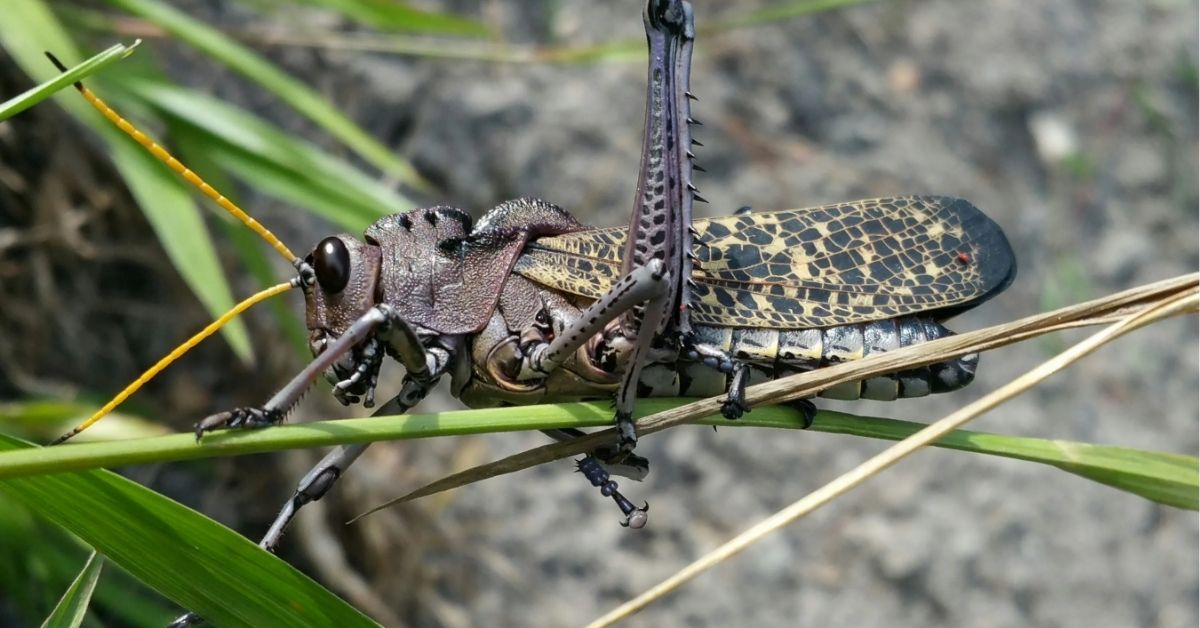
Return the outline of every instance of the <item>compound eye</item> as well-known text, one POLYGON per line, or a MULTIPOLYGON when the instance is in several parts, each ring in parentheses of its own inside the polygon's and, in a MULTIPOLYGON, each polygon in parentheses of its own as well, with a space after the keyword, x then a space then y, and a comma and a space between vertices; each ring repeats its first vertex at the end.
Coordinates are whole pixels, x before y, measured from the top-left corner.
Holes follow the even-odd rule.
POLYGON ((319 243, 313 255, 314 266, 318 282, 322 289, 327 293, 334 294, 342 291, 348 283, 350 276, 350 255, 345 245, 339 238, 330 236, 326 238, 319 243))

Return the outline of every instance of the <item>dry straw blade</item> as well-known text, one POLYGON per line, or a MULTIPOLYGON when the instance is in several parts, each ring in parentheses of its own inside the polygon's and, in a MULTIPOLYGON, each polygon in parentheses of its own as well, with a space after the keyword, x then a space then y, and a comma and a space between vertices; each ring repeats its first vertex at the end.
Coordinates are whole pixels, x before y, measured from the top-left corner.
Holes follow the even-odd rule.
POLYGON ((590 628, 612 625, 626 618, 678 588, 691 579, 744 550, 772 533, 810 513, 922 448, 932 443, 978 416, 1033 387, 1109 342, 1131 331, 1167 317, 1196 312, 1200 304, 1200 295, 1194 286, 1189 290, 1167 296, 1122 319, 1052 358, 991 393, 930 425, 916 434, 892 446, 827 484, 759 523, 640 595, 590 623, 590 628))
MULTIPOLYGON (((846 381, 859 381, 870 377, 948 360, 966 354, 998 347, 1057 331, 1078 327, 1113 323, 1132 313, 1145 311, 1164 301, 1186 294, 1195 294, 1200 284, 1200 274, 1190 274, 1145 285, 1102 298, 1003 324, 820 369, 783 378, 748 388, 746 398, 753 405, 779 403, 807 397, 846 381)), ((448 476, 410 493, 371 509, 359 517, 389 506, 500 475, 511 473, 552 461, 588 452, 612 442, 616 431, 609 428, 572 441, 542 446, 448 476)), ((680 406, 637 421, 638 434, 649 434, 719 413, 722 398, 716 397, 680 406)))

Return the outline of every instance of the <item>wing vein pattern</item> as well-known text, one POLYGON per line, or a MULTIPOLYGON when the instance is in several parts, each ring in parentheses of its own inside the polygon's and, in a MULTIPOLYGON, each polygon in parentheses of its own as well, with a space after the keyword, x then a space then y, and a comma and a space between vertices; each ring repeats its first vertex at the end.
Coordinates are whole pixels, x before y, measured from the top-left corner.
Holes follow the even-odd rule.
MULTIPOLYGON (((696 285, 692 315, 694 323, 734 327, 805 329, 867 322, 915 314, 939 315, 944 318, 974 306, 1007 287, 1015 274, 1015 257, 1001 229, 977 208, 962 199, 936 196, 913 196, 864 200, 810 208, 701 219, 693 223, 700 235, 693 244, 698 260, 692 272, 696 285)), ((619 277, 627 229, 607 227, 542 238, 529 243, 513 270, 540 284, 582 297, 599 298, 619 277)))

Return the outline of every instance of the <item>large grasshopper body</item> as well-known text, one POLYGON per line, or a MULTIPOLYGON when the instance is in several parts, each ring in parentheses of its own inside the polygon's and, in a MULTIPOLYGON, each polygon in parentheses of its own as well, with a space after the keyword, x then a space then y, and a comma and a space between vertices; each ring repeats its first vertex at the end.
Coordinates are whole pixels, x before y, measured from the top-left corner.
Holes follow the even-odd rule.
MULTIPOLYGON (((939 321, 994 294, 1010 280, 1012 267, 1003 236, 996 225, 965 201, 935 196, 865 201, 812 209, 752 214, 696 221, 694 342, 717 349, 750 366, 750 382, 816 368, 949 335, 939 321), (878 268, 890 268, 891 283, 860 270, 863 257, 878 259, 878 268), (848 228, 859 237, 806 240, 800 234, 848 228), (905 218, 911 219, 920 249, 903 241, 905 218), (774 269, 780 273, 773 283, 754 279, 774 269)), ((577 326, 585 310, 618 283, 626 229, 589 229, 576 222, 565 211, 541 200, 520 199, 491 210, 474 229, 467 213, 451 208, 418 209, 384 218, 366 230, 366 244, 343 234, 318 246, 346 252, 343 261, 317 254, 313 262, 321 278, 335 264, 350 271, 345 280, 319 282, 308 298, 308 321, 316 354, 377 303, 385 303, 418 330, 426 346, 439 346, 446 352, 453 393, 471 407, 575 401, 609 396, 615 392, 632 354, 631 340, 618 319, 609 322, 545 377, 522 378, 522 364, 534 350, 577 326)), ((830 398, 893 400, 955 390, 972 381, 977 357, 967 356, 954 361, 840 386, 822 393, 830 398)), ((715 396, 727 391, 733 376, 712 363, 662 346, 639 376, 639 396, 715 396)), ((356 396, 369 392, 365 383, 347 392, 356 396)))
MULTIPOLYGON (((801 210, 737 215, 694 222, 693 266, 689 280, 691 332, 654 335, 647 355, 637 356, 638 326, 629 327, 620 316, 646 297, 637 293, 662 266, 658 263, 627 274, 622 267, 629 230, 585 228, 561 208, 537 199, 520 199, 497 206, 473 226, 468 214, 452 207, 421 208, 383 218, 366 230, 363 242, 346 233, 324 239, 306 261, 315 269, 316 282, 306 293, 310 346, 342 402, 373 401, 375 381, 384 354, 391 354, 407 366, 408 378, 389 411, 412 408, 442 374, 450 376, 452 393, 471 407, 535 404, 603 398, 619 394, 629 371, 641 366, 634 382, 636 396, 713 396, 729 391, 724 413, 734 419, 745 409, 739 397, 746 384, 915 344, 951 334, 939 321, 995 295, 1010 283, 1016 268, 1005 236, 993 222, 967 202, 942 196, 869 200, 801 210), (537 361, 549 353, 552 369, 537 361)), ((891 400, 956 390, 973 380, 978 357, 972 356, 837 386, 821 394, 831 398, 891 400)), ((317 371, 311 366, 262 409, 241 409, 208 418, 198 429, 274 423, 317 371)), ((645 525, 645 510, 630 503, 590 456, 580 470, 620 506, 631 526, 645 525)), ((607 451, 599 456, 624 475, 638 478, 646 472, 643 460, 607 451)), ((335 451, 333 474, 345 467, 339 451, 356 457, 361 447, 335 451)))

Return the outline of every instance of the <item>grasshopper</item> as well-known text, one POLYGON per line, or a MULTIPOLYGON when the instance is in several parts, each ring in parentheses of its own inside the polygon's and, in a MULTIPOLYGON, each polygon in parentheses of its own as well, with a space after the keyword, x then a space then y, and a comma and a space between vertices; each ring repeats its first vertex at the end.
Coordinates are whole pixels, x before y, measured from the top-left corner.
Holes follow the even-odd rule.
MULTIPOLYGON (((298 271, 293 279, 248 299, 171 355, 181 352, 250 304, 292 288, 303 290, 312 361, 263 405, 219 412, 196 423, 197 439, 211 430, 266 427, 282 422, 307 388, 324 375, 340 403, 373 406, 378 375, 386 356, 400 362, 406 372, 401 388, 377 413, 402 413, 416 406, 443 377, 450 377, 451 392, 471 408, 613 398, 618 441, 580 460, 579 471, 621 509, 626 527, 644 527, 649 506, 635 506, 610 478, 610 471, 640 479, 648 470, 646 461, 632 453, 638 439, 631 415, 636 397, 726 395, 721 413, 734 420, 748 410, 743 391, 751 383, 947 336, 942 320, 984 302, 1010 285, 1017 271, 1014 256, 1001 228, 968 202, 947 197, 917 196, 865 200, 805 209, 692 219, 692 203, 703 200, 693 183, 694 164, 689 79, 695 30, 691 5, 681 0, 649 0, 643 14, 649 49, 644 142, 632 215, 626 228, 593 229, 580 223, 562 208, 541 199, 523 198, 500 204, 475 222, 464 210, 445 206, 413 209, 379 219, 359 239, 347 233, 326 237, 303 260, 81 86, 84 96, 114 122, 272 244, 298 271)), ((971 356, 839 386, 821 393, 829 398, 890 400, 956 390, 972 381, 979 357, 971 356)), ((272 550, 300 507, 324 495, 367 445, 338 446, 305 476, 260 544, 272 550)), ((59 443, 84 429, 158 371, 152 369, 59 443)), ((576 436, 570 431, 549 434, 557 439, 576 436)), ((814 406, 803 401, 809 420, 814 406)))

